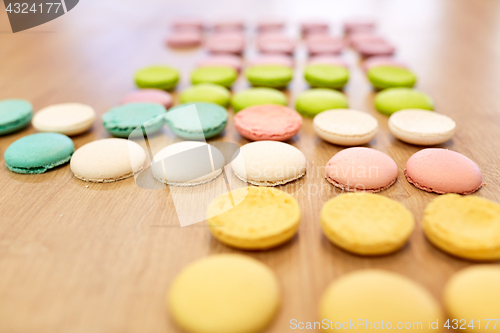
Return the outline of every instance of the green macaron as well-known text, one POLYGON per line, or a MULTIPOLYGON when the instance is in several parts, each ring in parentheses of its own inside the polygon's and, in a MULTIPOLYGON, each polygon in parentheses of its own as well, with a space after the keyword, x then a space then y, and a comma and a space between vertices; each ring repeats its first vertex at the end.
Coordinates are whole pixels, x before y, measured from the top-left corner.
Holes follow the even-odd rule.
POLYGON ((313 87, 322 87, 336 89, 342 89, 349 80, 349 71, 345 68, 341 66, 332 65, 324 64, 313 64, 306 67, 304 73, 305 80, 313 87))
POLYGON ((226 87, 231 87, 238 75, 236 70, 232 68, 228 67, 218 66, 208 66, 206 67, 201 67, 194 70, 191 74, 191 78, 192 84, 209 83, 217 84, 226 87))
POLYGON ((174 88, 177 84, 180 76, 179 71, 174 68, 167 66, 162 66, 159 65, 155 66, 151 66, 143 68, 139 70, 135 73, 135 81, 136 85, 140 88, 153 88, 165 90, 170 90, 174 88))
POLYGON ((165 120, 172 131, 181 138, 188 140, 200 140, 212 138, 220 134, 224 129, 228 120, 228 111, 220 105, 212 103, 199 102, 197 103, 190 103, 182 104, 170 109, 165 116, 165 120))
POLYGON ((222 86, 210 83, 203 83, 194 85, 183 91, 180 95, 180 103, 186 103, 203 102, 214 103, 226 107, 229 103, 231 96, 229 90, 222 86))
POLYGON ((286 95, 282 92, 276 89, 268 88, 260 87, 262 88, 252 88, 235 93, 232 98, 231 103, 234 112, 237 112, 247 107, 255 105, 271 104, 284 105, 286 106, 288 102, 286 95))
POLYGON ((142 126, 148 135, 154 133, 161 129, 164 122, 164 115, 166 111, 165 107, 159 104, 153 103, 129 103, 114 108, 102 115, 102 120, 104 128, 111 134, 117 137, 135 137, 143 135, 142 126))
POLYGON ((20 99, 8 99, 0 101, 0 135, 4 135, 16 132, 28 126, 30 123, 33 113, 32 105, 28 101, 20 99))
POLYGON ((434 110, 434 102, 430 96, 420 91, 409 88, 389 88, 378 93, 375 97, 375 108, 381 113, 389 116, 400 110, 407 109, 417 109, 434 110))
POLYGON ((27 174, 40 174, 65 163, 69 162, 74 151, 74 145, 71 139, 65 135, 57 133, 37 133, 22 138, 12 143, 7 149, 4 155, 4 159, 9 170, 16 173, 27 174))
POLYGON ((371 68, 367 73, 368 78, 374 88, 380 90, 390 88, 402 87, 406 87, 410 88, 414 86, 416 82, 417 78, 415 74, 411 71, 407 69, 399 67, 393 66, 377 66, 371 68))
POLYGON ((245 75, 252 86, 262 87, 281 88, 286 86, 292 80, 293 74, 293 70, 289 67, 277 65, 257 65, 249 68, 245 71, 245 75))
POLYGON ((348 102, 345 95, 335 90, 324 88, 315 88, 303 92, 296 98, 296 110, 303 115, 309 117, 315 117, 317 114, 326 110, 341 108, 348 108, 348 102))

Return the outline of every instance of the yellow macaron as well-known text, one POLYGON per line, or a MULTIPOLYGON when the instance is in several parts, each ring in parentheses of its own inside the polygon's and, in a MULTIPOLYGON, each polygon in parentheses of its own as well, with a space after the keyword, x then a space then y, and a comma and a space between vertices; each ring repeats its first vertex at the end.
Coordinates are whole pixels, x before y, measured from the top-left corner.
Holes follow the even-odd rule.
MULTIPOLYGON (((463 328, 469 332, 482 332, 491 333, 500 331, 500 323, 493 321, 499 318, 500 312, 500 267, 496 266, 482 265, 477 265, 463 270, 452 276, 445 287, 444 296, 444 303, 447 311, 452 319, 456 319, 457 326, 463 328)), ((453 326, 455 321, 450 321, 450 326, 453 326)))
POLYGON ((347 251, 361 255, 381 255, 390 253, 398 250, 406 243, 415 226, 414 218, 410 211, 397 202, 381 195, 363 192, 365 193, 349 193, 340 195, 326 202, 321 211, 320 221, 324 233, 332 243, 347 251))
POLYGON ((261 332, 271 321, 279 308, 280 298, 280 292, 278 282, 274 274, 267 266, 256 260, 247 256, 231 254, 225 254, 212 256, 197 261, 186 268, 177 276, 172 285, 168 297, 168 306, 173 319, 183 330, 192 333, 248 333, 261 332))
POLYGON ((289 240, 296 234, 300 222, 301 214, 298 202, 290 195, 275 188, 265 187, 245 187, 221 195, 211 202, 208 208, 208 223, 211 233, 220 241, 232 247, 250 250, 262 250, 277 246, 289 240))
POLYGON ((423 229, 428 239, 436 246, 442 250, 455 256, 473 260, 496 260, 500 259, 500 205, 486 199, 475 196, 461 196, 457 194, 447 194, 438 197, 431 202, 425 209, 423 220, 423 229))

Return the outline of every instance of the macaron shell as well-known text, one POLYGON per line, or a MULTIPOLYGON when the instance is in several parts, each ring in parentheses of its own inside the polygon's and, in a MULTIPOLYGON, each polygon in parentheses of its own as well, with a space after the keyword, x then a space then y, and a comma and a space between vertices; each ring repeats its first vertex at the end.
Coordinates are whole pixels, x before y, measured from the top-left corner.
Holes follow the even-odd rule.
POLYGON ((287 140, 297 134, 302 124, 302 117, 294 110, 284 106, 268 104, 249 107, 244 109, 236 114, 234 118, 234 125, 238 132, 245 138, 256 141, 266 140, 283 141, 287 140))
POLYGON ((81 147, 74 153, 70 163, 72 172, 74 173, 75 177, 83 181, 105 183, 112 182, 131 177, 136 173, 142 170, 145 162, 146 156, 144 149, 136 143, 129 140, 112 138, 110 139, 104 139, 91 142, 81 147))
POLYGON ((342 150, 331 158, 327 164, 325 170, 325 176, 327 180, 335 186, 347 191, 351 191, 364 190, 370 192, 378 192, 388 188, 396 181, 398 174, 398 168, 394 160, 387 155, 374 149, 361 147, 355 147, 342 150))
POLYGON ((25 100, 21 99, 8 99, 0 101, 0 135, 4 135, 16 132, 28 126, 29 125, 33 115, 33 109, 31 103, 25 100))
POLYGON ((325 88, 314 88, 303 92, 297 97, 295 107, 298 112, 303 115, 309 117, 313 117, 321 112, 332 109, 343 109, 348 108, 348 101, 344 94, 334 90, 325 88))
POLYGON ((377 93, 374 100, 376 109, 381 113, 388 116, 392 115, 395 112, 405 109, 417 109, 434 110, 434 102, 430 96, 420 91, 409 88, 389 88, 377 93))
POLYGON ((232 68, 225 66, 208 66, 204 67, 200 67, 196 69, 192 72, 191 77, 192 84, 196 84, 207 83, 217 84, 226 87, 231 87, 233 83, 237 77, 237 71, 232 68))
POLYGON ((153 88, 165 90, 169 90, 175 88, 179 80, 180 75, 178 71, 174 68, 167 66, 161 66, 153 66, 145 67, 139 70, 135 74, 135 79, 136 85, 140 88, 153 88))
POLYGON ((274 141, 259 141, 246 144, 241 147, 238 156, 232 161, 231 165, 234 173, 241 180, 257 186, 275 186, 284 184, 300 178, 306 174, 306 159, 303 153, 295 147, 285 143, 274 141))
POLYGON ((181 48, 196 47, 201 45, 202 40, 202 36, 200 32, 196 30, 181 30, 179 31, 175 31, 168 37, 166 41, 167 45, 173 48, 181 48))
POLYGON ((34 115, 32 122, 35 129, 42 132, 55 132, 71 136, 86 132, 93 124, 95 120, 95 112, 92 107, 84 104, 76 103, 66 103, 62 104, 51 105, 40 110, 34 115))
POLYGON ((412 155, 406 163, 405 174, 408 181, 420 189, 429 192, 434 192, 440 194, 448 193, 469 194, 479 190, 483 184, 482 174, 478 166, 471 160, 465 156, 457 152, 445 149, 435 148, 428 148, 420 151, 412 155))
POLYGON ((375 137, 378 131, 378 123, 376 119, 367 113, 355 110, 345 109, 335 109, 322 112, 315 116, 313 123, 314 131, 324 140, 334 144, 346 146, 352 146, 366 144, 375 137))
POLYGON ((417 78, 415 74, 409 70, 398 66, 392 66, 383 65, 379 66, 373 67, 367 72, 367 76, 373 87, 380 90, 383 89, 398 87, 407 87, 411 88, 416 84, 417 78))
POLYGON ((199 62, 198 65, 200 67, 223 66, 229 67, 234 69, 238 72, 240 72, 242 68, 242 60, 239 56, 229 54, 225 55, 213 55, 206 58, 199 62))
POLYGON ((203 83, 201 84, 194 85, 184 90, 180 95, 180 103, 186 103, 203 102, 214 103, 226 108, 229 103, 231 96, 230 91, 226 88, 215 84, 207 83, 203 83))
POLYGON ((141 128, 143 125, 148 135, 157 132, 163 126, 164 120, 163 116, 166 111, 163 106, 153 103, 129 103, 114 108, 102 115, 102 120, 104 128, 111 134, 118 137, 127 137, 131 136, 135 137, 143 135, 141 128))
POLYGON ((287 105, 288 101, 286 95, 282 92, 272 88, 260 87, 258 88, 252 88, 238 92, 234 94, 231 101, 231 105, 234 111, 237 112, 247 107, 255 105, 272 104, 283 105, 287 105))
POLYGON ((309 65, 321 64, 328 65, 341 66, 347 68, 348 68, 348 66, 346 62, 341 58, 337 56, 329 55, 319 55, 311 57, 310 57, 307 63, 309 65))
POLYGON ((162 105, 167 109, 172 106, 173 100, 171 94, 165 91, 157 89, 142 89, 131 92, 125 96, 121 103, 121 104, 136 103, 144 102, 149 103, 154 103, 162 105))
POLYGON ((294 62, 292 57, 288 55, 280 54, 263 54, 258 57, 254 59, 250 62, 250 66, 271 65, 285 66, 291 68, 295 67, 294 66, 294 62))
POLYGON ((277 88, 281 88, 286 86, 291 80, 293 76, 293 70, 287 66, 273 65, 259 65, 248 68, 245 72, 245 75, 249 82, 254 86, 277 88))
POLYGON ((349 71, 345 67, 341 66, 330 65, 320 64, 310 65, 306 66, 304 73, 304 77, 307 82, 313 87, 321 87, 337 89, 342 89, 349 79, 349 71))

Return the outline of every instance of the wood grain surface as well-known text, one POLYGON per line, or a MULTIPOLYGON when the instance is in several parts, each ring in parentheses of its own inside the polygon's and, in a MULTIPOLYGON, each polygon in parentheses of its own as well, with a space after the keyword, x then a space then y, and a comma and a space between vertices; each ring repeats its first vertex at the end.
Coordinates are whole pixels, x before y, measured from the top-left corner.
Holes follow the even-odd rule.
MULTIPOLYGON (((169 190, 142 189, 131 179, 108 184, 85 183, 75 178, 67 165, 41 175, 20 175, 7 171, 2 155, 12 142, 35 131, 32 127, 0 139, 0 333, 178 332, 167 312, 165 297, 172 281, 182 268, 200 258, 219 253, 244 253, 267 264, 278 276, 283 295, 282 308, 267 332, 289 332, 289 320, 316 321, 318 302, 327 285, 343 274, 362 269, 375 268, 397 272, 425 286, 440 301, 444 284, 454 272, 473 263, 449 256, 432 246, 423 235, 421 221, 424 208, 436 195, 417 190, 405 180, 403 172, 407 159, 422 147, 408 145, 393 138, 388 131, 387 119, 372 108, 374 94, 360 69, 359 58, 349 50, 343 55, 350 65, 352 77, 346 90, 351 107, 373 114, 380 122, 380 132, 368 146, 389 154, 399 165, 399 178, 395 185, 380 194, 395 199, 410 209, 418 223, 407 246, 395 254, 373 258, 351 255, 334 246, 321 234, 318 215, 324 202, 338 194, 323 178, 323 165, 342 148, 322 141, 314 133, 311 119, 305 119, 301 132, 289 142, 302 150, 308 159, 308 173, 305 178, 280 188, 297 197, 303 213, 302 222, 297 236, 289 243, 267 252, 242 252, 227 247, 212 238, 203 223, 181 228, 169 190)), ((356 14, 370 15, 378 19, 381 33, 397 45, 399 58, 407 63, 419 76, 418 88, 432 95, 438 112, 451 116, 458 124, 454 138, 442 146, 462 153, 474 160, 482 169, 486 185, 476 195, 500 202, 500 2, 493 0, 471 1, 460 0, 302 1, 223 1, 182 0, 112 1, 85 0, 62 18, 28 31, 12 35, 3 6, 0 16, 0 99, 17 97, 30 100, 36 110, 53 103, 78 102, 90 104, 101 114, 118 104, 123 96, 134 88, 132 77, 134 70, 148 64, 169 64, 181 69, 183 76, 178 92, 189 86, 189 72, 204 55, 203 50, 173 51, 165 48, 169 19, 190 14, 210 20, 236 15, 251 22, 263 15, 279 15, 289 19, 290 33, 297 35, 297 21, 317 17, 330 19, 335 34, 340 34, 340 20, 356 14)), ((301 74, 307 56, 301 43, 296 55, 298 71, 288 93, 292 104, 296 95, 307 88, 301 74)), ((98 120, 90 132, 73 138, 76 148, 94 140, 109 137, 98 120)), ((219 141, 246 143, 235 130, 231 121, 219 141)), ((247 58, 255 57, 254 34, 250 29, 247 58)), ((166 130, 156 141, 166 143, 178 141, 166 130)), ((234 90, 244 89, 248 84, 241 77, 234 90)))

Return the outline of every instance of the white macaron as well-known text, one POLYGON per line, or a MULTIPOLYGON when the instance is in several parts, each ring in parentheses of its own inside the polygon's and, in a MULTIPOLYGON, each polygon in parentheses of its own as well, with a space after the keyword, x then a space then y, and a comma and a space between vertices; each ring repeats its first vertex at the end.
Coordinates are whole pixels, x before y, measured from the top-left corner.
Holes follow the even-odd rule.
POLYGON ((70 164, 72 171, 77 178, 84 181, 93 182, 113 182, 127 178, 142 170, 146 159, 146 154, 143 148, 138 144, 132 141, 125 139, 111 138, 94 141, 84 145, 73 154, 70 164))
POLYGON ((193 186, 206 183, 216 178, 220 175, 225 164, 225 160, 223 155, 220 150, 213 146, 203 142, 193 141, 183 141, 168 146, 159 151, 154 157, 151 169, 154 177, 158 180, 168 185, 179 186, 193 186))
POLYGON ((57 104, 46 107, 37 112, 34 116, 32 122, 35 129, 42 132, 55 132, 71 136, 83 133, 91 127, 95 119, 95 111, 91 106, 78 103, 66 103, 62 104, 57 104))
POLYGON ((306 174, 306 158, 300 150, 293 146, 282 142, 272 141, 257 141, 245 145, 240 148, 238 155, 231 163, 233 171, 238 178, 253 185, 264 186, 275 186, 284 184, 300 178, 306 174))
POLYGON ((447 141, 453 136, 456 125, 454 121, 449 117, 432 111, 419 109, 408 109, 398 111, 390 116, 388 123, 390 131, 394 136, 400 140, 411 144, 428 146, 429 145, 435 145, 443 143, 447 141))
POLYGON ((326 141, 337 145, 348 146, 355 146, 365 144, 374 138, 378 131, 378 122, 374 117, 364 112, 350 109, 335 109, 322 112, 315 116, 313 122, 313 126, 319 137, 326 141))

